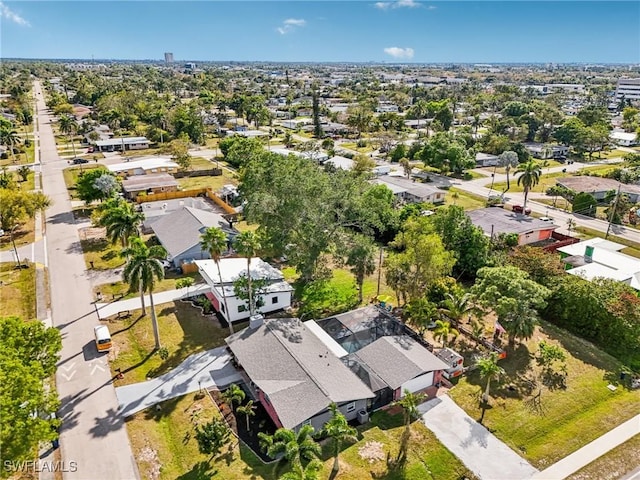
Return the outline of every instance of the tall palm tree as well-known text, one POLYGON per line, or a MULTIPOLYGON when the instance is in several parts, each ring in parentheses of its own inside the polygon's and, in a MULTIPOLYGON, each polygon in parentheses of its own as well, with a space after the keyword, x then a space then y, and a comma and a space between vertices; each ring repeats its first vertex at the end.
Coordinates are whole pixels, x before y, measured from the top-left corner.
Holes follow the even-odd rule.
POLYGON ((220 267, 220 260, 222 255, 227 249, 227 236, 220 227, 208 227, 201 236, 201 244, 202 248, 209 252, 216 265, 218 273, 223 300, 225 315, 232 335, 234 332, 227 303, 226 295, 223 283, 220 267))
POLYGON ((284 428, 280 428, 272 435, 268 435, 262 432, 258 433, 259 440, 262 447, 270 457, 275 458, 278 454, 283 454, 283 458, 292 465, 294 469, 301 470, 303 460, 313 461, 318 459, 321 453, 321 449, 318 443, 313 439, 314 429, 311 425, 305 424, 299 429, 297 433, 292 430, 284 428))
POLYGON ((447 293, 445 299, 441 302, 439 310, 441 314, 452 322, 456 326, 461 322, 466 315, 472 316, 471 315, 477 312, 477 308, 472 302, 472 296, 468 293, 461 294, 447 293))
POLYGON ((483 402, 487 403, 489 398, 490 384, 492 379, 498 379, 500 376, 505 374, 504 369, 498 365, 498 356, 496 352, 491 352, 490 356, 478 360, 477 365, 481 378, 486 380, 486 387, 482 397, 483 402))
POLYGON ((335 403, 333 403, 329 406, 332 416, 324 425, 322 431, 323 434, 333 439, 334 457, 333 471, 337 473, 339 469, 339 454, 342 443, 349 441, 353 442, 357 442, 357 430, 349 425, 345 417, 338 409, 335 403))
POLYGON ((442 341, 443 348, 445 348, 449 342, 449 337, 451 336, 455 339, 460 333, 454 328, 452 328, 450 322, 445 320, 436 320, 436 326, 434 329, 434 338, 442 341))
POLYGON ((413 393, 406 389, 405 389, 402 398, 394 403, 402 408, 404 417, 405 427, 401 440, 400 448, 398 456, 398 460, 405 460, 408 447, 408 442, 410 438, 410 428, 411 422, 419 416, 418 406, 424 401, 425 397, 424 393, 413 393))
POLYGON ((149 292, 150 303, 152 322, 156 350, 161 348, 158 325, 153 298, 153 291, 156 280, 161 281, 164 277, 164 269, 160 260, 165 258, 167 254, 166 250, 161 246, 157 246, 147 247, 143 241, 138 237, 134 237, 130 239, 128 248, 123 249, 121 255, 128 259, 123 271, 123 278, 130 286, 131 291, 139 290, 141 297, 142 309, 144 314, 146 315, 144 300, 144 293, 149 292))
POLYGON ((252 281, 251 273, 250 269, 251 259, 259 255, 259 253, 262 249, 260 238, 255 232, 247 231, 243 232, 235 238, 234 247, 239 254, 247 259, 247 278, 249 301, 249 307, 250 315, 255 315, 256 303, 253 298, 252 281))
POLYGON ((524 202, 523 207, 526 208, 529 190, 534 187, 539 183, 542 172, 540 165, 534 161, 529 161, 519 167, 516 171, 516 173, 521 173, 517 180, 517 184, 523 186, 524 192, 524 202))
POLYGON ((346 263, 355 277, 358 288, 359 304, 363 302, 363 285, 365 277, 374 273, 376 267, 375 260, 376 246, 370 238, 361 234, 355 234, 351 237, 349 249, 347 253, 346 263))
POLYGON ((115 202, 111 202, 111 207, 104 209, 97 223, 101 226, 106 227, 106 233, 113 245, 120 239, 123 247, 126 246, 127 238, 140 236, 139 226, 144 219, 144 215, 136 211, 129 203, 119 200, 115 202))
POLYGON ((318 480, 318 475, 322 468, 323 464, 320 460, 314 459, 309 462, 305 467, 301 465, 291 471, 286 473, 279 477, 279 480, 318 480))
POLYGON ((76 156, 75 145, 72 136, 78 129, 78 125, 74 118, 70 115, 62 115, 59 120, 59 127, 61 132, 68 135, 70 141, 72 145, 73 153, 74 157, 76 156))
POLYGON ((249 400, 246 404, 238 406, 236 412, 245 415, 247 432, 250 430, 250 422, 249 424, 250 417, 255 416, 255 408, 253 400, 249 400))
POLYGON ((517 153, 512 151, 505 151, 501 154, 500 154, 498 162, 500 166, 505 168, 506 173, 507 177, 507 189, 504 191, 507 192, 510 188, 510 179, 509 174, 512 167, 517 167, 519 164, 519 159, 517 153))
POLYGON ((17 132, 14 130, 12 125, 0 129, 0 144, 6 145, 9 150, 10 150, 13 163, 15 163, 15 157, 14 146, 20 142, 17 132))

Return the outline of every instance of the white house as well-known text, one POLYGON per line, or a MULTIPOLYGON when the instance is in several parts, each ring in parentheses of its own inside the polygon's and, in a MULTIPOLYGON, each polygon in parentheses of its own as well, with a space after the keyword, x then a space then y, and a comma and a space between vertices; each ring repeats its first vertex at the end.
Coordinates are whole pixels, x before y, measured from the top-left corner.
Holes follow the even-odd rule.
POLYGON ((615 143, 620 146, 627 146, 625 147, 633 146, 638 144, 638 137, 636 133, 630 133, 618 131, 614 131, 610 133, 610 139, 615 143))
MULTIPOLYGON (((219 277, 217 266, 213 260, 196 260, 195 262, 202 277, 211 288, 211 292, 206 295, 212 303, 214 308, 228 321, 235 322, 249 318, 250 314, 248 306, 248 301, 240 298, 236 295, 233 283, 247 273, 247 258, 223 258, 219 260, 220 273, 219 277), (223 291, 229 311, 227 312, 224 304, 223 291)), ((268 281, 266 285, 259 294, 262 300, 256 311, 264 314, 290 307, 293 289, 285 280, 281 272, 259 258, 252 258, 249 267, 251 278, 255 280, 264 279, 268 281)))

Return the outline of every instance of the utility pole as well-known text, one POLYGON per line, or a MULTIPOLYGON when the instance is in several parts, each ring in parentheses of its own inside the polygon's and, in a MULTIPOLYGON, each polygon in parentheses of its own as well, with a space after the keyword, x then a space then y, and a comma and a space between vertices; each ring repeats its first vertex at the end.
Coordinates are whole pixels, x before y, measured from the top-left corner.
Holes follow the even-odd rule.
POLYGON ((22 265, 20 261, 19 256, 15 242, 14 235, 14 230, 19 226, 16 224, 11 228, 10 233, 11 242, 12 242, 18 268, 22 269, 22 265))
POLYGON ((383 253, 384 247, 380 246, 379 257, 378 273, 377 284, 377 291, 376 296, 377 298, 380 294, 381 275, 383 258, 383 253))
POLYGON ((605 239, 607 239, 610 231, 613 217, 615 215, 620 194, 621 188, 621 184, 620 182, 618 189, 613 206, 611 213, 609 216, 609 222, 607 230, 605 235, 605 239))

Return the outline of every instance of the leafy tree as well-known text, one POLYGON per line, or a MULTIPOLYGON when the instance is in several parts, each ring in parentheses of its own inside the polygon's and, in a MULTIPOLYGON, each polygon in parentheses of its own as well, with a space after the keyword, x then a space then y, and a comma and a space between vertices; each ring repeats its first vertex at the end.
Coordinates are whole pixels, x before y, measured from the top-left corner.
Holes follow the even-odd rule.
POLYGON ((268 435, 262 432, 257 433, 259 440, 263 449, 270 457, 275 458, 280 454, 283 454, 283 458, 292 465, 294 469, 301 469, 304 460, 309 461, 317 460, 321 452, 321 447, 313 440, 314 429, 311 425, 305 424, 299 429, 297 433, 289 429, 284 428, 280 428, 272 435, 268 435))
POLYGON ((247 266, 246 277, 248 285, 248 295, 250 315, 254 315, 256 309, 256 305, 253 296, 251 270, 250 272, 251 259, 258 256, 262 249, 261 241, 259 235, 254 232, 246 231, 238 235, 235 239, 234 246, 239 255, 244 256, 247 260, 247 266))
POLYGON ((156 281, 161 281, 164 277, 164 268, 160 261, 167 256, 167 252, 162 246, 156 245, 149 248, 145 244, 139 237, 134 237, 129 239, 129 246, 122 251, 121 255, 127 258, 127 262, 123 270, 123 277, 130 287, 130 291, 138 291, 140 294, 143 314, 146 315, 144 296, 147 291, 149 295, 152 323, 156 350, 161 349, 159 330, 153 297, 153 291, 156 281))
POLYGON ((12 171, 9 171, 7 166, 3 166, 0 171, 0 189, 15 189, 16 185, 15 179, 12 171))
POLYGON ((21 182, 23 182, 27 181, 29 176, 31 172, 31 168, 27 165, 23 165, 17 169, 16 172, 20 177, 21 178, 21 182))
POLYGON ((361 234, 353 234, 349 237, 346 255, 346 263, 354 275, 358 289, 358 300, 361 304, 363 300, 363 285, 365 277, 374 273, 376 267, 375 260, 376 246, 370 238, 361 234))
POLYGON ((536 356, 536 362, 541 368, 541 375, 542 383, 550 389, 563 388, 566 386, 567 369, 566 362, 566 352, 559 346, 547 343, 544 339, 538 343, 538 350, 536 356))
POLYGON ((346 114, 347 116, 346 122, 348 126, 355 128, 358 132, 358 137, 360 137, 362 133, 368 131, 370 127, 373 120, 373 113, 368 109, 362 106, 348 107, 346 114))
POLYGON ((410 301, 420 297, 436 279, 449 274, 455 262, 454 255, 445 249, 442 241, 439 235, 430 232, 430 222, 427 217, 411 217, 405 223, 402 230, 396 237, 392 245, 398 251, 389 255, 388 261, 391 265, 395 263, 401 266, 401 276, 399 280, 391 278, 387 269, 387 281, 391 284, 395 284, 398 290, 410 301))
POLYGON ((491 352, 489 356, 481 359, 476 364, 479 370, 480 376, 482 379, 486 380, 486 386, 482 398, 483 402, 486 403, 489 401, 489 397, 491 380, 497 379, 505 373, 504 369, 498 365, 498 356, 496 352, 491 352))
POLYGON ((422 336, 433 320, 437 317, 438 311, 436 305, 432 302, 423 297, 410 301, 404 310, 407 320, 418 329, 419 332, 422 336))
POLYGON ((355 175, 370 175, 373 169, 376 165, 373 159, 367 155, 363 154, 356 154, 353 159, 354 164, 351 170, 355 175))
POLYGON ((449 321, 443 320, 436 320, 435 324, 434 333, 434 339, 442 341, 443 348, 447 347, 450 337, 457 338, 459 335, 459 331, 452 327, 449 321))
POLYGON ((190 144, 189 143, 189 137, 183 134, 180 137, 173 140, 168 144, 168 151, 170 152, 172 160, 176 162, 182 170, 189 170, 191 167, 192 159, 188 152, 190 144))
POLYGON ((432 224, 434 231, 440 235, 445 248, 455 254, 456 260, 453 270, 455 274, 473 278, 477 271, 488 264, 490 253, 490 240, 484 234, 481 228, 474 225, 465 213, 463 207, 452 205, 437 209, 436 214, 428 217, 428 221, 432 224))
POLYGON ((357 430, 349 425, 345 417, 338 409, 335 403, 333 403, 329 406, 332 416, 325 424, 321 432, 324 435, 332 439, 333 443, 333 450, 334 462, 332 470, 337 473, 339 469, 339 453, 341 449, 341 445, 346 442, 357 442, 357 430))
POLYGON ((579 118, 571 117, 564 122, 562 126, 557 129, 554 134, 555 138, 564 145, 573 146, 578 152, 583 148, 586 134, 586 128, 583 122, 579 118))
POLYGON ((546 287, 551 288, 559 278, 565 276, 564 265, 557 254, 550 253, 539 248, 524 245, 517 247, 511 250, 508 258, 508 264, 520 269, 528 274, 532 280, 546 287))
POLYGON ((404 173, 407 178, 410 178, 413 167, 412 166, 410 160, 405 157, 404 157, 399 160, 399 161, 400 166, 404 169, 403 170, 404 173))
POLYGON ((51 200, 41 192, 33 192, 4 188, 0 188, 0 228, 8 232, 14 227, 23 223, 28 219, 34 217, 37 211, 42 211, 51 205, 51 200))
POLYGON ((517 180, 518 185, 522 185, 524 192, 524 203, 523 207, 526 207, 528 196, 530 189, 535 187, 539 183, 542 172, 539 164, 533 161, 529 161, 519 167, 516 171, 516 173, 521 173, 517 180))
POLYGON ((578 112, 576 116, 585 126, 590 127, 597 125, 609 125, 609 117, 608 112, 605 108, 594 105, 587 105, 578 112))
POLYGON ((509 266, 505 267, 484 267, 478 273, 478 278, 471 291, 476 297, 481 305, 495 311, 501 324, 509 335, 509 344, 513 345, 516 339, 526 339, 532 337, 536 324, 539 311, 546 307, 546 300, 550 293, 548 289, 538 284, 529 278, 528 274, 515 267, 509 266))
POLYGON ((80 174, 76 183, 76 192, 79 198, 88 204, 95 200, 103 200, 112 195, 105 195, 104 191, 98 188, 95 182, 99 178, 103 176, 112 176, 115 180, 115 176, 110 172, 103 168, 95 168, 97 169, 86 170, 80 174))
POLYGON ((188 291, 189 288, 194 285, 195 281, 194 281, 193 277, 184 277, 176 280, 176 289, 181 289, 186 288, 187 292, 185 296, 188 297, 189 294, 188 291))
POLYGON ((463 141, 459 140, 451 134, 443 132, 439 132, 433 136, 419 153, 419 158, 424 161, 425 165, 437 168, 444 172, 451 171, 457 174, 462 174, 467 169, 475 166, 475 162, 471 157, 463 141))
POLYGON ((219 143, 219 147, 226 161, 234 167, 239 168, 250 162, 254 158, 264 152, 264 147, 258 138, 248 138, 240 136, 235 136, 224 139, 219 143))
POLYGON ((454 292, 446 292, 446 297, 440 304, 439 312, 446 318, 450 320, 455 326, 459 325, 466 315, 470 317, 478 311, 477 307, 473 303, 472 294, 466 293, 454 292))
POLYGON ((623 223, 623 218, 629 211, 632 205, 629 199, 629 195, 625 193, 618 193, 614 190, 607 192, 605 198, 605 202, 609 204, 609 206, 605 211, 607 217, 611 223, 619 225, 623 223))
POLYGON ((219 454, 223 446, 228 442, 231 432, 222 419, 215 419, 210 422, 196 427, 195 437, 197 442, 200 453, 208 455, 212 458, 219 454))
POLYGON ((517 153, 512 151, 507 150, 501 153, 499 157, 499 165, 505 168, 506 173, 507 177, 507 188, 505 192, 510 189, 510 179, 509 174, 512 167, 519 167, 519 159, 517 153))
POLYGON ((595 198, 591 194, 584 192, 580 192, 575 195, 573 201, 572 206, 572 210, 574 213, 578 213, 582 215, 594 217, 595 219, 597 208, 597 202, 595 198))
POLYGON ((528 115, 530 111, 530 107, 525 103, 518 101, 507 102, 503 111, 506 116, 515 117, 520 117, 524 115, 528 115))
POLYGON ((320 115, 319 96, 317 86, 313 89, 312 98, 313 119, 314 129, 314 136, 317 138, 321 138, 323 133, 320 121, 320 115))
POLYGON ((199 112, 197 105, 193 104, 194 105, 180 105, 171 111, 170 122, 173 129, 173 134, 175 138, 179 137, 183 134, 187 135, 191 142, 198 144, 202 143, 204 139, 204 127, 203 120, 199 112))
MULTIPOLYGON (((220 284, 223 285, 222 277, 219 263, 223 253, 227 251, 227 236, 219 227, 208 227, 201 236, 201 245, 204 250, 208 251, 211 257, 214 261, 217 267, 220 284)), ((225 313, 231 334, 234 333, 226 296, 225 289, 221 288, 225 313)))
POLYGON ((13 128, 13 126, 10 122, 8 126, 4 125, 0 128, 0 144, 7 146, 7 147, 11 154, 14 163, 16 162, 15 157, 15 145, 19 144, 20 140, 17 132, 13 128))
POLYGON ((121 186, 120 182, 114 175, 108 174, 104 174, 95 179, 93 186, 100 194, 100 198, 103 200, 107 198, 112 197, 116 192, 120 190, 121 186))
POLYGON ((26 460, 32 460, 40 442, 50 441, 57 437, 56 429, 60 424, 59 420, 51 419, 51 414, 55 413, 60 405, 55 390, 46 384, 55 371, 62 345, 59 331, 54 328, 45 328, 40 320, 24 321, 16 316, 0 318, 0 402, 0 418, 4 419, 0 424, 0 441, 3 451, 3 460, 16 462, 26 460))
POLYGON ((238 406, 236 412, 245 416, 246 422, 246 426, 248 432, 250 429, 250 417, 255 416, 255 408, 253 400, 249 400, 246 404, 238 406))

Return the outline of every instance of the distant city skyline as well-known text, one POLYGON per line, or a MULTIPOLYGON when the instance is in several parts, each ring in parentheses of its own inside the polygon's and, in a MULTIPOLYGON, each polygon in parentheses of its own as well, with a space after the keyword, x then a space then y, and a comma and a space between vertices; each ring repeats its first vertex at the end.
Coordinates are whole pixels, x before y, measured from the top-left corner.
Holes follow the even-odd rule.
POLYGON ((486 1, 454 2, 395 0, 391 1, 299 1, 175 2, 171 1, 99 2, 0 2, 1 58, 137 60, 164 60, 164 52, 172 52, 176 61, 304 62, 367 63, 585 63, 640 64, 640 2, 627 1, 501 2, 486 1))

